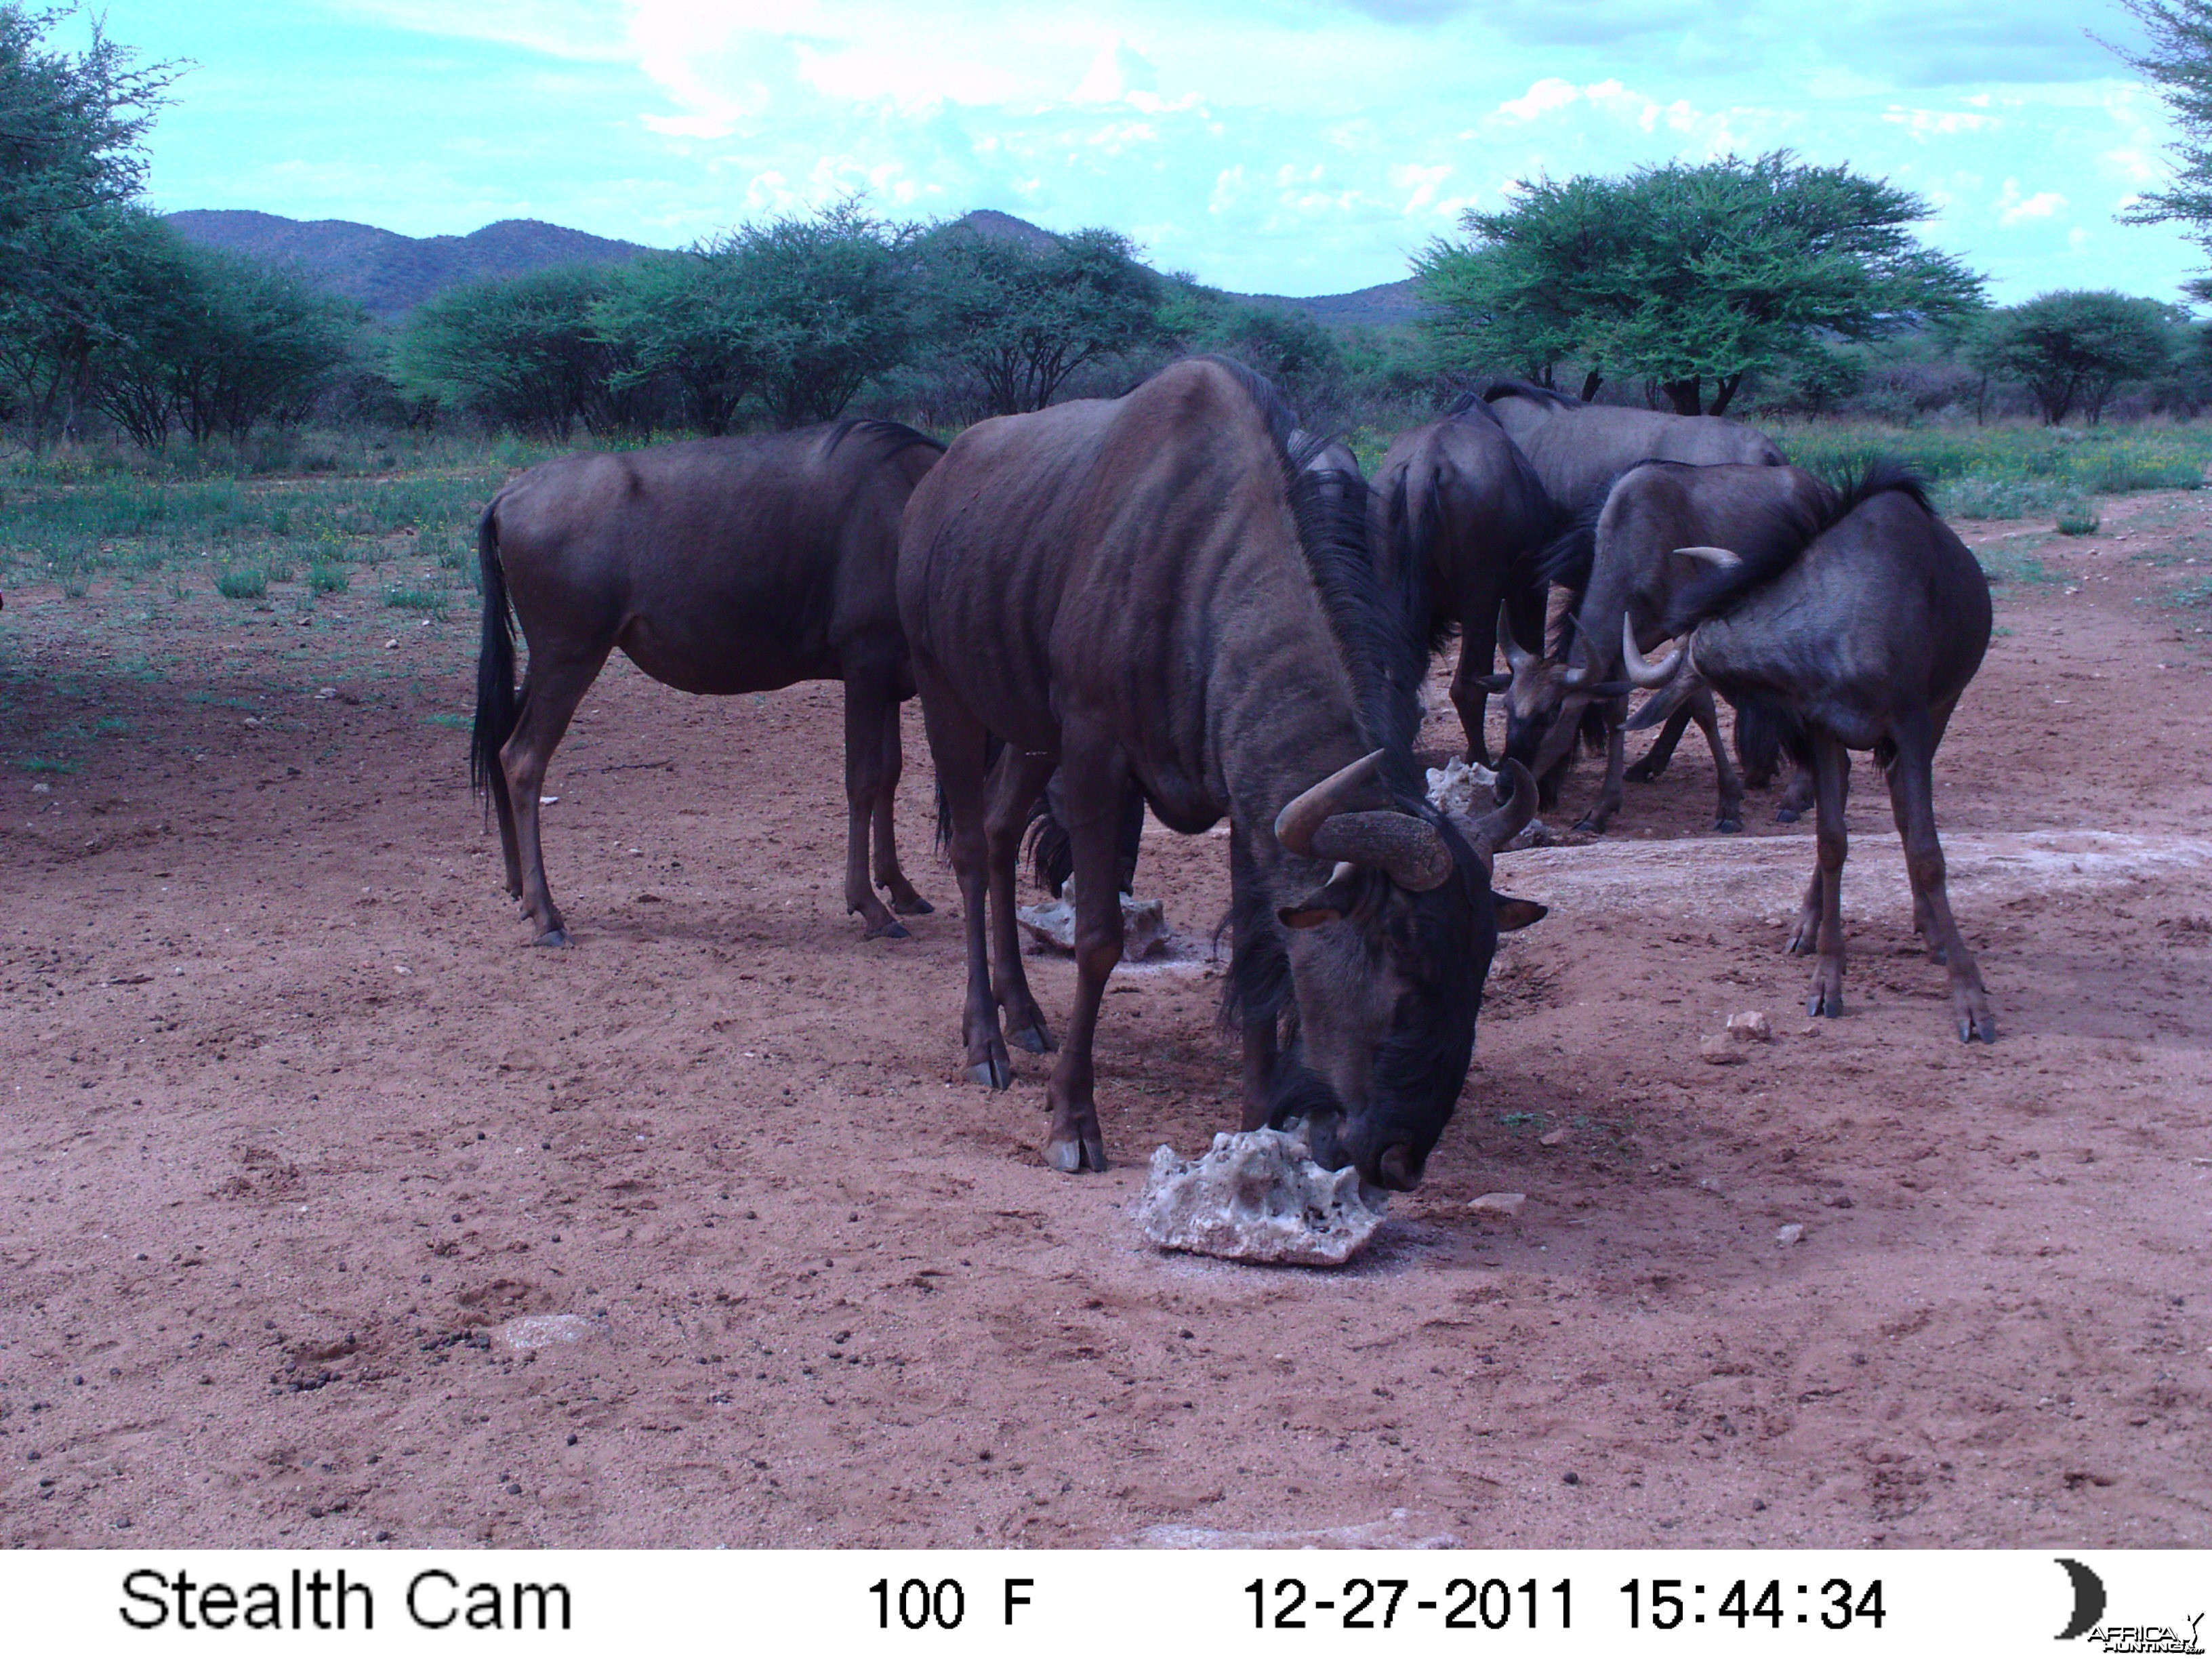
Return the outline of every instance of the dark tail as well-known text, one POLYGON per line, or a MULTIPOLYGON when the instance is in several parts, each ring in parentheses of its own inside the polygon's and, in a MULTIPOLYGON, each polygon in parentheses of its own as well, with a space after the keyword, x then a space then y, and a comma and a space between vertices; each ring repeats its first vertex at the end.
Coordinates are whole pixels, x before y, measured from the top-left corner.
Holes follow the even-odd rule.
MULTIPOLYGON (((1073 838, 1052 811, 1048 790, 1032 805, 1026 836, 1033 877, 1040 888, 1058 898, 1073 870, 1073 838)), ((1117 836, 1119 891, 1133 894, 1135 870, 1139 858, 1146 802, 1142 791, 1132 782, 1125 791, 1117 836)))
POLYGON ((520 704, 514 681, 515 647, 507 585, 496 542, 495 498, 481 514, 477 532, 477 547, 483 592, 483 610, 476 708, 471 750, 471 788, 482 793, 505 790, 505 779, 500 765, 500 752, 516 728, 520 704))
POLYGON ((1731 700, 1735 707, 1735 747, 1747 781, 1755 787, 1763 787, 1775 777, 1784 751, 1802 768, 1813 764, 1809 739, 1802 721, 1792 712, 1755 696, 1731 700))

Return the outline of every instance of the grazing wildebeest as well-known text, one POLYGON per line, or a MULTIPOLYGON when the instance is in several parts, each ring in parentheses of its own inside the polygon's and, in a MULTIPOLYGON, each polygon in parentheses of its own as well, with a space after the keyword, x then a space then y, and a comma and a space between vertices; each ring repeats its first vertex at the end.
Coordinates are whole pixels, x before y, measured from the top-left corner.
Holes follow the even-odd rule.
MULTIPOLYGON (((1733 699, 1771 708, 1786 742, 1816 779, 1818 866, 1804 896, 1790 949, 1821 957, 1807 1008, 1809 1014, 1840 1014, 1844 957, 1840 901, 1850 749, 1871 750, 1884 768, 1913 893, 1915 926, 1937 961, 1946 963, 1960 1039, 1994 1042, 1996 1029, 1984 986, 1949 908, 1932 803, 1932 759, 1959 696, 1978 668, 1990 636, 1991 606, 1986 578, 1970 551, 1930 509, 1919 481, 1899 467, 1874 467, 1849 491, 1832 492, 1802 534, 1724 550, 1735 556, 1680 595, 1662 626, 1685 642, 1658 664, 1642 659, 1633 623, 1625 624, 1622 647, 1628 674, 1637 684, 1663 686, 1675 673, 1694 672, 1733 699)), ((1719 471, 1698 474, 1693 489, 1729 489, 1719 471)))
POLYGON ((969 971, 963 1030, 970 1075, 997 1088, 1011 1080, 1000 1017, 1050 1046, 1024 972, 1012 917, 1016 853, 1031 800, 1051 780, 1056 815, 1070 832, 1076 888, 1079 994, 1048 1091, 1048 1162, 1064 1171, 1106 1166, 1093 1092, 1092 1042, 1105 981, 1121 954, 1116 827, 1133 781, 1168 828, 1191 835, 1230 818, 1233 953, 1224 1014, 1243 1035, 1245 1126, 1306 1119, 1315 1155, 1387 1188, 1410 1189, 1453 1110, 1471 1059, 1476 1012, 1498 929, 1534 921, 1542 910, 1490 890, 1491 853, 1530 816, 1534 785, 1516 768, 1509 803, 1479 821, 1455 821, 1426 803, 1412 754, 1420 653, 1407 596, 1385 592, 1366 554, 1358 489, 1334 497, 1291 457, 1290 413, 1267 382, 1237 364, 1205 357, 1170 366, 1120 399, 1073 402, 969 428, 914 494, 902 529, 897 590, 963 890, 969 971), (1006 745, 987 776, 991 738, 1006 745))
POLYGON ((1677 414, 1586 403, 1577 398, 1522 381, 1494 379, 1480 394, 1505 430, 1527 457, 1549 495, 1571 514, 1596 507, 1619 475, 1638 462, 1659 459, 1693 465, 1734 464, 1780 465, 1784 457, 1771 440, 1754 429, 1721 417, 1677 414))
POLYGON ((1455 622, 1462 633, 1461 652, 1449 694, 1462 722, 1468 759, 1486 766, 1492 763, 1484 728, 1488 694, 1502 684, 1492 673, 1500 606, 1510 608, 1527 637, 1542 637, 1546 589, 1537 557, 1564 527, 1562 516, 1525 459, 1484 402, 1468 393, 1452 404, 1442 418, 1398 436, 1381 462, 1369 500, 1369 538, 1376 558, 1408 568, 1406 578, 1419 584, 1426 603, 1430 646, 1440 649, 1455 622))
POLYGON ((714 696, 775 690, 808 678, 843 680, 848 833, 845 902, 865 916, 868 937, 906 935, 893 915, 929 913, 897 864, 891 811, 902 763, 897 704, 912 689, 893 592, 898 520, 913 487, 943 452, 934 440, 891 422, 852 421, 769 436, 716 438, 623 453, 568 455, 538 466, 502 487, 483 513, 477 537, 484 599, 471 775, 497 812, 509 894, 521 899, 541 945, 566 945, 568 933, 547 887, 539 836, 539 790, 554 750, 611 650, 618 644, 647 675, 684 691, 714 696), (515 690, 509 598, 530 648, 526 681, 515 690), (889 910, 869 884, 868 840, 873 824, 875 879, 891 896, 889 910))
MULTIPOLYGON (((1601 833, 1620 805, 1625 759, 1619 645, 1625 617, 1644 645, 1656 645, 1676 598, 1711 568, 1699 556, 1713 545, 1748 551, 1784 541, 1795 546, 1834 493, 1810 474, 1789 465, 1700 465, 1647 461, 1632 467, 1615 483, 1596 521, 1589 564, 1571 585, 1579 590, 1568 661, 1540 658, 1509 641, 1508 754, 1524 762, 1539 778, 1547 778, 1571 751, 1587 709, 1601 705, 1606 725, 1607 767, 1601 793, 1577 827, 1601 833)), ((1717 829, 1728 833, 1741 829, 1742 783, 1721 739, 1711 692, 1697 684, 1673 716, 1695 720, 1711 749, 1717 780, 1717 829)))

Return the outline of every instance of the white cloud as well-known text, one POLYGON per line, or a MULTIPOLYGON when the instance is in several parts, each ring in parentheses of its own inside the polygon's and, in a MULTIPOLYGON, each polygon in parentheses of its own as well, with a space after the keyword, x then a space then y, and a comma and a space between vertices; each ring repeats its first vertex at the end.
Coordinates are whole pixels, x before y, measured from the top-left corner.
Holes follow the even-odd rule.
POLYGON ((2006 178, 1996 204, 2000 224, 2012 227, 2030 220, 2048 219, 2067 204, 2067 198, 2058 192, 2048 191, 2039 191, 2030 195, 2024 193, 2017 178, 2006 178))

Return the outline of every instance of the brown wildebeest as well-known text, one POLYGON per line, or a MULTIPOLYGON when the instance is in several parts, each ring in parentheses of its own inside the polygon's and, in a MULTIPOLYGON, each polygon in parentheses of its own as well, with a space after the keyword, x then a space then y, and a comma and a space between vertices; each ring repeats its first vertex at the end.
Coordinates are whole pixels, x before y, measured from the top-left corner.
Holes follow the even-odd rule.
MULTIPOLYGON (((1645 645, 1656 645, 1675 598, 1711 567, 1698 556, 1713 545, 1748 550, 1802 538, 1834 494, 1812 475, 1793 467, 1645 462, 1628 470, 1613 486, 1595 525, 1592 560, 1582 575, 1569 661, 1539 658, 1509 640, 1508 752, 1540 779, 1549 777, 1570 753, 1588 708, 1601 707, 1607 734, 1607 768, 1600 795, 1577 827, 1601 833, 1621 803, 1624 768, 1624 708, 1619 644, 1625 617, 1645 645)), ((1696 720, 1714 755, 1718 796, 1716 829, 1730 833, 1741 828, 1742 784, 1721 738, 1711 691, 1698 685, 1672 716, 1696 720)))
POLYGON ((1594 404, 1523 381, 1495 379, 1485 387, 1481 397, 1529 461, 1548 495, 1569 514, 1597 507, 1619 475, 1638 462, 1662 459, 1692 465, 1735 464, 1780 465, 1785 458, 1771 439, 1753 428, 1718 416, 1682 415, 1594 404))
POLYGON ((1233 952, 1224 1018, 1242 1026, 1246 1127, 1305 1117, 1316 1156, 1389 1188, 1411 1188, 1453 1110, 1470 1064, 1476 1013, 1498 929, 1534 921, 1541 908, 1492 893, 1491 853, 1529 817, 1534 785, 1515 768, 1510 802, 1477 822, 1454 822, 1425 801, 1411 751, 1421 655, 1407 596, 1385 592, 1364 547, 1364 502, 1297 466, 1286 443, 1293 420, 1270 385, 1239 365, 1203 357, 1170 366, 1126 396, 986 421, 963 432, 908 505, 897 586, 963 893, 969 972, 963 1030, 970 1075, 997 1088, 1011 1081, 999 1011, 1044 1048, 1050 1041, 1023 969, 1012 914, 1018 842, 1032 799, 1052 780, 1056 815, 1070 832, 1076 886, 1079 994, 1048 1092, 1048 1162, 1064 1171, 1106 1166, 1093 1091, 1091 1044, 1105 983, 1121 951, 1116 827, 1132 781, 1169 829, 1190 835, 1230 818, 1233 952), (987 778, 991 738, 1006 745, 987 778))
POLYGON ((1562 514, 1486 403, 1469 393, 1455 403, 1442 418, 1398 436, 1380 465, 1369 500, 1369 538, 1377 557, 1409 567, 1413 580, 1425 585, 1431 649, 1442 648, 1449 623, 1460 625, 1461 651, 1449 695, 1462 719, 1468 760, 1487 766, 1491 760, 1484 729, 1488 694, 1503 684, 1492 672, 1501 606, 1511 611, 1526 638, 1542 637, 1546 587, 1537 556, 1565 526, 1562 514))
POLYGON ((897 526, 909 493, 943 452, 934 441, 896 422, 857 420, 769 436, 716 438, 622 453, 569 455, 542 465, 503 486, 484 510, 477 535, 484 599, 471 775, 497 812, 509 893, 521 900, 539 945, 566 945, 568 933, 547 887, 539 836, 539 794, 548 763, 577 707, 616 645, 649 676, 684 691, 714 696, 775 690, 811 678, 844 681, 848 844, 844 898, 873 936, 906 937, 894 915, 929 913, 897 864, 891 811, 902 763, 897 704, 912 689, 894 596, 897 526), (530 648, 527 678, 517 696, 509 596, 530 648), (873 824, 875 879, 891 896, 888 909, 869 884, 868 840, 873 824))
MULTIPOLYGON (((1946 963, 1960 1040, 1995 1042, 1996 1024, 1982 979, 1948 904, 1945 864, 1933 813, 1932 759, 1959 697, 1978 668, 1992 632, 1988 581, 1971 552, 1930 509, 1918 479, 1898 466, 1875 466, 1849 492, 1831 492, 1801 533, 1722 550, 1735 556, 1680 595, 1661 626, 1686 642, 1661 663, 1644 662, 1632 623, 1625 624, 1621 649, 1635 684, 1663 687, 1676 672, 1694 672, 1729 697, 1775 710, 1789 745, 1816 779, 1818 862, 1789 948, 1820 957, 1807 1012, 1839 1015, 1844 956, 1840 908, 1850 749, 1871 750, 1884 769, 1913 891, 1915 926, 1937 962, 1946 963)), ((1716 469, 1696 476, 1692 490, 1731 487, 1716 469)))

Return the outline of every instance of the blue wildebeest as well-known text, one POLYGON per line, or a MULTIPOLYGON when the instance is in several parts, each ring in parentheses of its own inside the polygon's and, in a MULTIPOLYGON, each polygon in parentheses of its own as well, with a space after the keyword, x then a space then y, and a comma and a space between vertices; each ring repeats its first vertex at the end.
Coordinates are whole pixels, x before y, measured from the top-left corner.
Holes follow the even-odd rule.
MULTIPOLYGON (((1571 751, 1588 709, 1604 708, 1607 765, 1600 794, 1577 827, 1601 833, 1620 805, 1625 760, 1619 644, 1625 619, 1645 646, 1656 645, 1676 597, 1711 568, 1701 559, 1705 549, 1716 545, 1747 551, 1780 544, 1797 545, 1833 493, 1810 474, 1788 465, 1694 465, 1646 461, 1626 471, 1610 489, 1589 542, 1589 562, 1565 582, 1578 593, 1568 659, 1540 659, 1509 641, 1508 752, 1540 779, 1550 778, 1571 751)), ((1742 784, 1721 739, 1711 692, 1697 684, 1668 718, 1696 720, 1714 755, 1718 796, 1716 827, 1726 833, 1741 829, 1742 784)))
POLYGON ((1487 696, 1504 682, 1492 672, 1501 607, 1510 611, 1526 637, 1542 637, 1546 587, 1537 557, 1564 526, 1561 513, 1486 404, 1469 393, 1453 404, 1442 418, 1398 436, 1381 463, 1369 501, 1369 538, 1377 559, 1406 568, 1404 579, 1419 584, 1428 614, 1429 645, 1440 649, 1453 623, 1461 629, 1461 650, 1449 694, 1462 723, 1468 759, 1487 766, 1491 759, 1485 729, 1487 696))
POLYGON ((1031 801, 1048 783, 1071 839, 1076 890, 1077 1000, 1048 1089, 1048 1163, 1064 1171, 1106 1166, 1091 1057, 1101 997, 1121 949, 1116 824, 1133 781, 1168 829, 1193 835, 1230 819, 1233 953, 1224 1019, 1242 1030, 1245 1126, 1306 1120, 1316 1156, 1389 1188, 1412 1188, 1451 1114, 1470 1065, 1477 1008, 1498 930, 1535 920, 1541 908, 1492 893, 1491 854, 1530 816, 1533 783, 1510 767, 1510 800, 1479 821, 1453 820, 1426 803, 1412 754, 1419 652, 1406 597, 1385 592, 1366 554, 1358 489, 1328 489, 1291 456, 1290 413, 1268 383, 1237 364, 1203 357, 1170 366, 1121 399, 1073 402, 969 428, 914 494, 902 529, 897 588, 962 890, 969 960, 963 1034, 970 1075, 997 1088, 1011 1081, 999 1014, 1049 1044, 1022 963, 1012 918, 1016 854, 1031 801), (987 776, 991 739, 1005 745, 987 776))
MULTIPOLYGON (((1783 453, 1767 435, 1733 420, 1594 404, 1523 380, 1492 380, 1480 394, 1533 466, 1546 489, 1577 527, 1545 556, 1546 574, 1579 598, 1589 566, 1595 524, 1611 487, 1631 466, 1651 459, 1692 465, 1783 465, 1783 453)), ((1666 727, 1643 760, 1624 773, 1629 781, 1649 781, 1662 773, 1691 719, 1709 731, 1717 719, 1709 691, 1693 685, 1681 687, 1664 714, 1666 727)), ((1547 808, 1554 798, 1571 748, 1550 769, 1538 772, 1547 808)), ((1590 741, 1612 746, 1604 708, 1593 707, 1584 730, 1590 741)), ((1517 635, 1545 655, 1547 641, 1523 628, 1517 635)), ((1608 653, 1617 629, 1610 629, 1591 643, 1608 653)), ((1773 769, 1753 769, 1763 785, 1773 769)), ((1565 640, 1554 654, 1565 656, 1565 640)))
MULTIPOLYGON (((1913 892, 1915 925, 1936 961, 1948 963, 1952 1002, 1961 1041, 1994 1042, 1996 1027, 1983 981, 1947 902, 1944 859, 1932 809, 1932 760, 1958 699, 1980 665, 1991 633, 1988 582, 1972 553, 1930 509, 1919 481, 1899 467, 1877 466, 1846 492, 1831 492, 1801 534, 1721 550, 1720 567, 1680 595, 1662 626, 1685 642, 1658 664, 1644 660, 1633 624, 1625 625, 1622 648, 1627 672, 1637 684, 1662 687, 1677 673, 1695 672, 1731 699, 1770 709, 1797 759, 1816 779, 1818 866, 1804 896, 1790 949, 1820 957, 1807 1008, 1809 1014, 1840 1014, 1844 960, 1839 881, 1846 852, 1844 811, 1850 750, 1871 750, 1884 769, 1913 892)), ((1741 491, 1747 469, 1715 469, 1698 476, 1693 489, 1741 491)))
POLYGON ((715 438, 629 452, 571 455, 544 464, 504 485, 483 511, 477 534, 484 605, 471 768, 498 816, 509 894, 521 900, 541 945, 569 943, 565 924, 547 889, 539 834, 539 787, 573 714, 616 645, 651 677, 687 692, 721 695, 777 690, 809 678, 844 681, 848 845, 844 899, 866 921, 868 937, 906 935, 894 915, 929 913, 897 864, 891 811, 902 763, 897 704, 913 689, 893 594, 898 520, 912 489, 943 451, 934 441, 896 422, 858 420, 769 436, 715 438), (530 649, 526 679, 517 694, 509 599, 530 649), (868 842, 872 824, 875 878, 891 896, 889 909, 869 884, 868 842))

